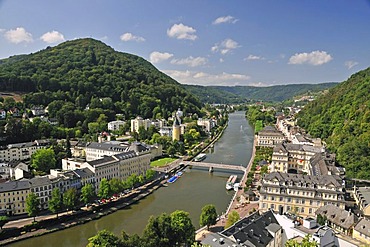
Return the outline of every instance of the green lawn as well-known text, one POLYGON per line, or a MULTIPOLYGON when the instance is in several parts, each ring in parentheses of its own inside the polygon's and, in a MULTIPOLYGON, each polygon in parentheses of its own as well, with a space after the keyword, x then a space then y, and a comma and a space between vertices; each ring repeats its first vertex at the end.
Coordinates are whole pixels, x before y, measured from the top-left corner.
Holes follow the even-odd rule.
POLYGON ((150 166, 153 167, 160 167, 165 166, 170 163, 176 160, 176 158, 162 158, 157 160, 156 160, 152 162, 151 162, 150 166))

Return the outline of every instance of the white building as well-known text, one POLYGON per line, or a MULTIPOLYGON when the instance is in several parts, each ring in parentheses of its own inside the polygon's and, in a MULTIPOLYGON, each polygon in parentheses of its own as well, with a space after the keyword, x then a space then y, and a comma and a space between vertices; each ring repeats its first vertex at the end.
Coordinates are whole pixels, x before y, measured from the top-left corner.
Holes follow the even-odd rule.
POLYGON ((146 131, 150 126, 151 124, 151 120, 147 119, 143 119, 143 118, 139 116, 134 119, 131 120, 131 132, 139 132, 139 128, 143 126, 146 131))
POLYGON ((28 160, 30 159, 32 154, 36 152, 39 149, 48 147, 50 143, 48 140, 36 140, 33 142, 26 142, 22 143, 8 144, 5 148, 1 149, 0 150, 0 162, 21 161, 28 160))
POLYGON ((200 126, 202 126, 206 132, 210 132, 212 128, 214 128, 217 124, 215 120, 211 119, 205 119, 199 118, 197 121, 197 125, 200 126))
POLYGON ((121 120, 115 120, 117 121, 112 121, 108 123, 108 130, 112 131, 116 131, 118 130, 126 124, 126 122, 121 120))

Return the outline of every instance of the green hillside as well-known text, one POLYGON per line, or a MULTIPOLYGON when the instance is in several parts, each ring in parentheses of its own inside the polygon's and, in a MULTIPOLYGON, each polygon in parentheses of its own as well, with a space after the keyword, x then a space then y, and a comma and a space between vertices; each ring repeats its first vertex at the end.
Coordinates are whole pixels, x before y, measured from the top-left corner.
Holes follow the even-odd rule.
POLYGON ((328 94, 324 95, 306 106, 298 115, 299 121, 299 125, 306 129, 312 135, 316 137, 320 137, 327 142, 328 147, 337 154, 337 161, 347 169, 347 174, 351 177, 370 179, 370 98, 369 94, 370 90, 370 67, 351 76, 348 80, 329 90, 328 94))
POLYGON ((261 101, 280 102, 291 99, 295 96, 304 94, 310 92, 316 92, 325 90, 329 88, 333 87, 339 83, 322 83, 320 84, 298 84, 280 85, 265 87, 241 86, 208 86, 188 85, 184 85, 187 90, 191 91, 195 95, 200 98, 202 102, 209 103, 240 103, 250 101, 261 101))
POLYGON ((73 109, 82 110, 88 105, 93 108, 100 108, 112 110, 116 113, 122 113, 127 118, 138 115, 145 117, 152 117, 158 115, 166 117, 179 107, 185 112, 198 112, 201 105, 200 101, 185 90, 182 85, 158 70, 151 64, 142 58, 134 55, 115 51, 110 47, 99 41, 87 38, 65 42, 55 47, 49 47, 41 51, 28 55, 14 56, 7 59, 0 60, 0 91, 17 91, 30 92, 24 98, 24 102, 27 106, 34 105, 41 105, 45 106, 54 101, 70 102, 73 109), (103 104, 102 99, 109 101, 103 104))

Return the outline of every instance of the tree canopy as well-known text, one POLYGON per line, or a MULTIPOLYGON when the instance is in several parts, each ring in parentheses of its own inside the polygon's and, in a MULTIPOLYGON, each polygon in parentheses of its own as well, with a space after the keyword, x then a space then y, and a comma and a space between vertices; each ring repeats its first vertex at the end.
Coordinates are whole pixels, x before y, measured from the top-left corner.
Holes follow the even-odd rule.
POLYGON ((200 217, 200 225, 203 226, 207 226, 207 230, 209 230, 209 227, 212 225, 216 224, 217 216, 216 208, 214 205, 210 204, 203 206, 202 211, 200 217))
POLYGON ((27 196, 26 201, 26 210, 29 216, 34 218, 34 222, 35 220, 35 218, 40 211, 40 203, 38 198, 36 194, 32 192, 27 196))
POLYGON ((325 141, 330 151, 337 154, 336 159, 338 163, 346 168, 346 175, 353 178, 370 179, 370 103, 370 99, 369 95, 370 89, 370 67, 353 75, 346 81, 329 90, 328 93, 318 98, 314 101, 306 105, 304 109, 297 116, 299 126, 303 127, 310 135, 321 138, 325 141))
POLYGON ((56 168, 55 167, 56 162, 54 150, 50 148, 46 149, 40 149, 35 152, 31 157, 31 166, 38 171, 43 171, 41 172, 49 173, 50 169, 56 168))

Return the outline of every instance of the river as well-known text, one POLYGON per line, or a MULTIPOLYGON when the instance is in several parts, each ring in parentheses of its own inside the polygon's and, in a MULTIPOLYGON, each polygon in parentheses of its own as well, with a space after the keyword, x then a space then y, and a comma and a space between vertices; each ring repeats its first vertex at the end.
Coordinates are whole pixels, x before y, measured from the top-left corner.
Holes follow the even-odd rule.
MULTIPOLYGON (((202 170, 193 168, 185 170, 184 175, 174 183, 167 187, 161 188, 142 200, 132 205, 128 208, 121 210, 97 220, 81 225, 64 230, 42 236, 29 239, 12 244, 11 246, 32 246, 43 247, 51 246, 55 247, 60 246, 86 246, 88 238, 96 234, 98 230, 106 229, 111 231, 118 235, 124 230, 130 234, 136 233, 140 235, 145 227, 150 216, 159 214, 163 212, 170 213, 177 209, 184 210, 190 213, 190 216, 195 227, 199 228, 199 217, 203 206, 207 204, 214 204, 219 214, 225 212, 234 192, 225 191, 225 183, 231 172, 225 171, 216 171, 210 174, 207 170, 202 170)), ((229 124, 223 135, 208 152, 205 162, 211 162, 246 166, 249 162, 252 153, 254 133, 252 127, 248 123, 243 112, 236 112, 229 115, 229 124)))

